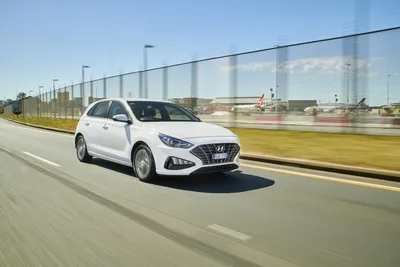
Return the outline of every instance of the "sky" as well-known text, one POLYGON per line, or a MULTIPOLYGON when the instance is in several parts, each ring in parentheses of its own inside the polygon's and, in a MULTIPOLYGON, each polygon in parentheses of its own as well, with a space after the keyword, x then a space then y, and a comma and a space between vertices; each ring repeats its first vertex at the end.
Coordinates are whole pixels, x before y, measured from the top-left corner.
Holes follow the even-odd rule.
MULTIPOLYGON (((285 0, 278 1, 262 0, 233 1, 223 0, 212 1, 154 0, 141 1, 109 0, 62 1, 54 0, 1 0, 0 17, 0 99, 14 98, 18 92, 37 94, 39 86, 44 86, 45 91, 52 89, 52 79, 58 79, 57 88, 82 82, 81 65, 90 65, 85 71, 85 81, 136 71, 143 68, 143 44, 150 44, 156 46, 148 50, 148 69, 207 58, 262 49, 271 48, 275 45, 286 45, 340 36, 360 32, 371 31, 400 26, 400 2, 396 0, 285 0)), ((291 47, 278 50, 283 59, 286 54, 285 67, 278 75, 280 82, 278 94, 281 98, 295 99, 316 99, 323 102, 332 102, 336 93, 342 103, 349 87, 351 103, 366 95, 368 104, 386 104, 388 74, 390 74, 390 102, 400 102, 400 68, 396 65, 400 60, 398 49, 400 30, 359 38, 359 61, 356 68, 354 62, 350 71, 345 72, 346 53, 352 54, 351 45, 352 40, 346 40, 343 51, 343 40, 291 47), (351 81, 346 83, 347 77, 358 77, 357 84, 351 81), (351 94, 356 85, 358 95, 351 94)), ((270 88, 276 89, 276 50, 271 50, 257 53, 242 55, 237 58, 237 96, 260 96, 263 92, 268 96, 270 88)), ((197 96, 210 98, 232 95, 229 83, 232 69, 228 58, 198 62, 197 96)), ((168 68, 168 97, 190 97, 191 79, 191 64, 168 68)), ((156 70, 148 74, 149 98, 162 98, 163 70, 156 70)), ((122 82, 124 96, 138 96, 138 74, 125 75, 122 82)), ((119 77, 106 81, 107 97, 119 96, 119 77)), ((103 80, 94 82, 94 94, 103 98, 103 80)), ((78 96, 80 91, 76 88, 73 95, 78 96)), ((90 85, 86 84, 87 97, 90 85)))

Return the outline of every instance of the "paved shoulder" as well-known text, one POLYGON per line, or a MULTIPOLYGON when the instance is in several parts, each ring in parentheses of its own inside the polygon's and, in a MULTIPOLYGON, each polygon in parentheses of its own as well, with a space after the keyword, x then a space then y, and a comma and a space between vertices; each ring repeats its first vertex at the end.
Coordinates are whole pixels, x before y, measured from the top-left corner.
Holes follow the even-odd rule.
POLYGON ((87 267, 96 266, 220 266, 217 262, 181 246, 98 204, 76 193, 68 188, 49 178, 44 174, 26 165, 4 153, 0 152, 0 266, 83 266, 87 267))

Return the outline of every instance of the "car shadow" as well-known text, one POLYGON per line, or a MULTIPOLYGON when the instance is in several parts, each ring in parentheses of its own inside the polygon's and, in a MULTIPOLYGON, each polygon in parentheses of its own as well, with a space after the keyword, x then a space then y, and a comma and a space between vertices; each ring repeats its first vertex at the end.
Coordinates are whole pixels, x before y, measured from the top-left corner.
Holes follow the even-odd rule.
MULTIPOLYGON (((276 183, 272 180, 249 174, 234 172, 230 173, 220 174, 210 174, 186 176, 160 176, 152 182, 153 185, 163 187, 179 190, 206 193, 222 194, 237 193, 256 190, 272 186, 276 183)), ((132 168, 103 160, 93 157, 92 164, 114 171, 131 176, 134 178, 132 168)))
POLYGON ((191 176, 160 176, 157 180, 153 182, 154 185, 166 187, 180 190, 207 193, 217 193, 221 194, 225 193, 237 193, 256 190, 272 186, 276 183, 272 180, 248 174, 233 172, 232 173, 218 174, 195 175, 191 176))
POLYGON ((107 169, 134 177, 133 174, 133 169, 130 167, 112 162, 97 158, 93 158, 90 164, 96 165, 107 169))

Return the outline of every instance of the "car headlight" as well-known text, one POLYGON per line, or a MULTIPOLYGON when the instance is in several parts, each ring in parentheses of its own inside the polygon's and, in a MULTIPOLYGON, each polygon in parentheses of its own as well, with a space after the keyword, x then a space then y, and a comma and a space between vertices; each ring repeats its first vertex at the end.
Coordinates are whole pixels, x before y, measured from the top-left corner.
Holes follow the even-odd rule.
POLYGON ((158 135, 161 141, 166 145, 170 147, 181 148, 189 148, 193 146, 194 145, 190 143, 164 134, 160 134, 158 135))

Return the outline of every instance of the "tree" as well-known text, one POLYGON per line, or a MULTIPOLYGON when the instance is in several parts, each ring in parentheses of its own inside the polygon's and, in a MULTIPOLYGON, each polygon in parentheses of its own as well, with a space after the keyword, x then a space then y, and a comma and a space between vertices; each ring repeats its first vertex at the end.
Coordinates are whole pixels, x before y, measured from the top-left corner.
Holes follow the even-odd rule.
POLYGON ((22 99, 26 97, 26 93, 22 92, 21 92, 17 95, 17 99, 22 99))

